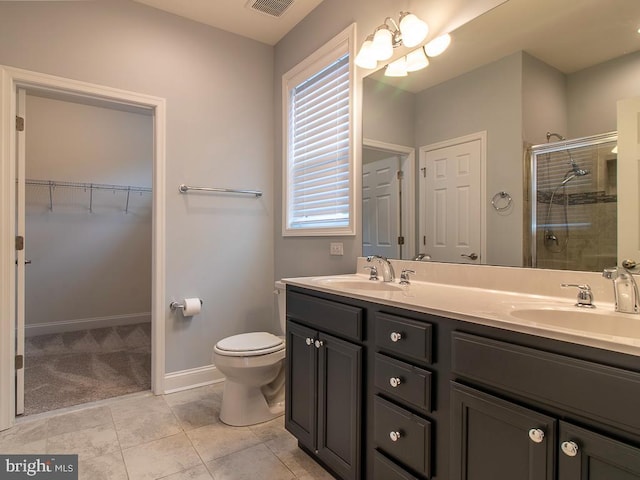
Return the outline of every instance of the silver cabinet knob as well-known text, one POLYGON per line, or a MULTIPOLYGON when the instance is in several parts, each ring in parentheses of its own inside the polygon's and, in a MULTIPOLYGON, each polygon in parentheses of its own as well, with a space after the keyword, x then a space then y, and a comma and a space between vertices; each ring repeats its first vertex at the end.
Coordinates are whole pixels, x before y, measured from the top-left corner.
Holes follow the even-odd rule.
POLYGON ((396 388, 402 383, 402 381, 400 377, 391 377, 389 380, 391 387, 396 388))
POLYGON ((390 334, 390 338, 392 342, 397 342, 403 338, 402 333, 398 332, 393 332, 390 334))
POLYGON ((389 433, 389 436, 392 442, 397 442, 401 437, 402 436, 400 431, 393 431, 389 433))
POLYGON ((308 337, 305 339, 306 345, 311 346, 313 345, 314 341, 312 338, 308 337))
POLYGON ((315 347, 319 349, 319 348, 323 346, 323 341, 319 340, 315 340, 315 347))
POLYGON ((561 448, 564 454, 570 457, 574 457, 578 454, 578 450, 579 450, 578 446, 575 442, 571 441, 566 441, 561 443, 561 448))
POLYGON ((540 429, 536 428, 531 428, 528 433, 529 437, 533 442, 537 443, 541 443, 544 439, 544 433, 545 432, 540 429))

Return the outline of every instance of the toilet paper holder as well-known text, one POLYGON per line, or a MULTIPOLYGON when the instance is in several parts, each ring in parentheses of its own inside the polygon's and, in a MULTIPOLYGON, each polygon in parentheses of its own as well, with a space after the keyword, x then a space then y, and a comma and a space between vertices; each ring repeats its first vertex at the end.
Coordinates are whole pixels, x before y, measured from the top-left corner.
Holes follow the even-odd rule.
MULTIPOLYGON (((185 309, 186 305, 179 303, 175 301, 171 301, 169 305, 170 309, 173 311, 180 309, 183 310, 185 309)), ((203 304, 203 300, 201 299, 199 299, 201 307, 203 304)))

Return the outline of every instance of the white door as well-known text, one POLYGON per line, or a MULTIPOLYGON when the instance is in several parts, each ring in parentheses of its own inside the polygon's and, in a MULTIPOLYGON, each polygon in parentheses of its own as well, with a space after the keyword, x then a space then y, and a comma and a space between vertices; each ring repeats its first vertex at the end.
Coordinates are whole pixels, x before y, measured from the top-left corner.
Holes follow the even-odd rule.
POLYGON ((25 153, 26 91, 18 88, 17 93, 16 145, 16 237, 22 239, 22 246, 16 246, 16 330, 15 340, 16 366, 15 396, 16 406, 16 415, 24 414, 24 349, 25 305, 25 196, 25 153))
POLYGON ((618 147, 617 168, 618 222, 618 264, 626 260, 631 260, 640 264, 640 221, 637 211, 640 204, 639 190, 640 158, 640 97, 618 101, 617 109, 618 147), (623 204, 628 208, 622 208, 623 204))
POLYGON ((479 137, 458 142, 452 141, 450 145, 422 147, 420 156, 421 230, 422 252, 426 253, 435 261, 463 263, 482 263, 481 229, 482 225, 481 198, 481 181, 483 165, 483 141, 479 137))
POLYGON ((400 191, 398 175, 399 167, 399 160, 397 156, 393 156, 363 165, 363 181, 362 185, 363 193, 363 256, 379 255, 389 258, 401 258, 400 245, 397 244, 400 231, 400 191))

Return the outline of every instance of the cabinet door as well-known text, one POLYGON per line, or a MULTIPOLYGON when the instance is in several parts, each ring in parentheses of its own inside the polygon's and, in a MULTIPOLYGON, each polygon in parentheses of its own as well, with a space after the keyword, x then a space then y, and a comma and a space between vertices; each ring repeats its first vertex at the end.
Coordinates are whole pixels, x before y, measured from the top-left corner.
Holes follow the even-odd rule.
POLYGON ((343 479, 360 479, 361 437, 361 395, 362 347, 336 338, 329 335, 319 334, 321 345, 318 351, 318 456, 343 479))
POLYGON ((630 446, 576 426, 564 422, 560 422, 559 446, 560 450, 558 463, 559 469, 558 480, 640 480, 640 449, 630 446))
POLYGON ((287 320, 286 335, 286 370, 285 427, 304 445, 311 449, 315 450, 316 446, 317 402, 317 370, 316 366, 317 348, 313 345, 318 336, 316 331, 287 320))
POLYGON ((552 480, 554 476, 555 420, 539 413, 452 382, 452 425, 451 480, 552 480))

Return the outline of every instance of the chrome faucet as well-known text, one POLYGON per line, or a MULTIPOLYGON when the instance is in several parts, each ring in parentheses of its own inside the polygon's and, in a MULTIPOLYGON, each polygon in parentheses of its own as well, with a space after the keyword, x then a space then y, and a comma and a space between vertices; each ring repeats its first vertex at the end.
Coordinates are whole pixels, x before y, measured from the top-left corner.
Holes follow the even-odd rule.
POLYGON ((380 274, 381 272, 383 282, 392 282, 395 277, 393 267, 386 257, 376 255, 371 255, 367 257, 366 256, 367 262, 371 262, 375 260, 379 263, 380 268, 378 272, 380 274))
POLYGON ((623 267, 606 268, 603 272, 604 277, 613 281, 615 301, 615 311, 625 313, 630 313, 639 314, 640 310, 638 305, 639 299, 638 287, 632 273, 623 267))

